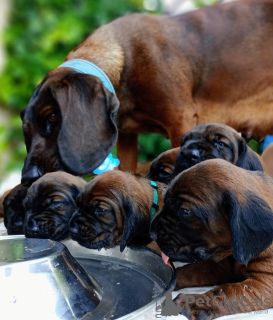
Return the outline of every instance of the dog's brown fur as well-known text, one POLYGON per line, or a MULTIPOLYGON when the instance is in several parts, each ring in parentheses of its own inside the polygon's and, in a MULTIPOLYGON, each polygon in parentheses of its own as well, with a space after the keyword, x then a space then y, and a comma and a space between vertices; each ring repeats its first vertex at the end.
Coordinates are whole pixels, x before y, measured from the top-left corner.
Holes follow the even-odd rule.
MULTIPOLYGON (((135 172, 137 164, 137 135, 142 132, 157 132, 170 139, 173 147, 179 146, 181 136, 198 124, 213 122, 225 123, 249 137, 255 135, 258 139, 273 131, 273 95, 272 91, 273 75, 272 35, 273 31, 273 0, 242 0, 234 2, 212 6, 181 15, 160 17, 136 14, 123 17, 98 29, 68 55, 67 60, 79 58, 93 62, 106 73, 114 85, 120 105, 116 121, 119 131, 117 146, 121 169, 135 172)), ((76 174, 90 174, 114 145, 117 137, 117 132, 112 128, 111 139, 108 132, 95 126, 101 116, 100 110, 106 108, 105 117, 109 117, 117 108, 117 103, 108 104, 114 99, 108 90, 102 88, 101 81, 97 81, 94 76, 84 75, 78 76, 68 68, 51 70, 37 90, 29 106, 50 107, 55 106, 53 111, 64 121, 67 117, 77 117, 70 129, 65 130, 71 150, 66 154, 62 142, 64 135, 58 140, 61 158, 58 163, 46 165, 43 141, 36 142, 35 152, 28 146, 29 152, 23 173, 23 183, 30 184, 30 179, 25 178, 32 172, 32 181, 45 172, 63 169, 76 174), (58 113, 58 92, 61 88, 63 92, 63 104, 68 105, 76 94, 78 102, 73 105, 74 111, 65 112, 65 108, 58 113), (100 104, 104 99, 104 103, 92 110, 92 98, 97 103, 96 96, 101 94, 100 104), (78 77, 83 89, 74 87, 71 79, 78 77), (80 115, 86 107, 93 116, 80 115), (105 144, 100 148, 88 141, 97 141, 105 144), (70 95, 63 89, 68 87, 72 90, 70 95), (45 95, 49 87, 53 95, 45 95), (91 105, 83 106, 87 99, 91 105), (86 91, 84 83, 91 88, 86 91), (58 77, 62 82, 55 83, 58 77), (73 155, 70 160, 67 154, 73 155), (75 131, 75 126, 81 129, 75 131)), ((28 136, 28 124, 30 112, 23 116, 26 140, 34 139, 35 131, 28 136)), ((101 128, 110 125, 110 121, 101 121, 101 128)), ((50 153, 50 158, 57 151, 53 148, 50 153)), ((61 130, 57 125, 54 136, 61 130)), ((58 144, 52 138, 50 144, 58 144)))
POLYGON ((209 286, 218 284, 219 286, 203 294, 195 294, 191 295, 196 300, 192 303, 187 303, 187 295, 181 294, 175 299, 176 303, 182 307, 182 313, 190 319, 212 319, 225 315, 252 311, 271 307, 273 296, 273 206, 273 179, 261 172, 251 172, 235 166, 223 160, 216 159, 202 162, 183 172, 177 176, 169 186, 161 212, 153 219, 151 226, 151 234, 165 254, 176 260, 193 263, 178 269, 177 289, 192 286, 209 286), (198 298, 205 299, 214 299, 214 303, 198 305, 198 298), (240 302, 241 296, 251 302, 247 305, 240 302), (262 299, 270 303, 254 303, 254 299, 262 299), (240 299, 238 304, 232 304, 232 299, 240 299), (223 304, 226 298, 227 304, 223 304))
POLYGON ((37 238, 44 238, 59 241, 69 237, 69 221, 73 213, 77 207, 77 201, 86 183, 83 179, 69 174, 65 172, 54 172, 46 174, 31 185, 28 190, 24 203, 25 210, 24 229, 24 233, 26 237, 37 238))
POLYGON ((20 184, 10 190, 6 192, 3 196, 3 208, 4 220, 4 224, 7 230, 8 235, 16 235, 23 234, 23 225, 25 217, 25 209, 23 204, 28 188, 23 186, 20 184))
POLYGON ((182 137, 181 142, 181 147, 177 155, 175 165, 173 172, 174 176, 198 163, 206 160, 218 158, 223 159, 242 168, 253 171, 263 171, 263 168, 260 156, 248 146, 244 138, 242 138, 241 134, 229 126, 218 123, 210 123, 199 125, 195 127, 182 137))
POLYGON ((270 144, 265 150, 260 157, 261 158, 261 162, 264 168, 264 172, 270 176, 273 177, 273 144, 270 144))
POLYGON ((173 172, 175 167, 176 159, 177 155, 180 150, 180 146, 166 151, 160 154, 157 158, 153 160, 150 166, 149 172, 147 173, 146 177, 150 179, 168 184, 171 180, 173 177, 173 172))
MULTIPOLYGON (((84 246, 92 249, 109 248, 119 244, 122 251, 129 243, 142 244, 154 249, 158 248, 151 240, 149 236, 150 219, 150 215, 154 197, 154 189, 150 184, 149 180, 139 175, 134 175, 130 173, 115 170, 103 173, 95 178, 86 185, 78 201, 78 209, 74 214, 70 222, 70 233, 72 238, 84 246)), ((163 198, 165 193, 166 185, 157 182, 158 207, 155 214, 159 211, 163 204, 163 198)))
POLYGON ((0 198, 0 218, 2 218, 4 214, 4 212, 3 203, 5 198, 11 190, 12 189, 5 191, 0 198))

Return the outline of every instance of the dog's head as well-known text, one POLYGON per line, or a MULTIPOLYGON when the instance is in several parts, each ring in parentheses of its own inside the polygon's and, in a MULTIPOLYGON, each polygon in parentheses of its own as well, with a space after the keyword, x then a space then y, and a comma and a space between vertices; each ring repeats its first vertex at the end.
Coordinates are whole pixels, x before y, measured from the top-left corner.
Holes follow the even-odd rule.
POLYGON ((164 182, 162 183, 168 184, 171 180, 173 176, 173 172, 175 165, 177 155, 180 150, 180 146, 166 151, 162 153, 155 159, 154 159, 146 176, 147 178, 152 180, 155 181, 164 182))
POLYGON ((114 94, 104 87, 100 79, 94 76, 80 73, 68 68, 58 68, 49 72, 44 79, 36 89, 26 108, 21 111, 21 116, 23 123, 23 131, 28 155, 27 155, 22 172, 22 184, 28 186, 47 172, 64 171, 77 175, 84 176, 91 175, 93 170, 101 164, 116 144, 117 138, 117 128, 114 120, 119 106, 119 102, 114 94))
POLYGON ((202 161, 216 158, 223 159, 244 169, 255 171, 263 171, 261 163, 256 153, 249 147, 245 141, 237 131, 227 125, 216 123, 209 123, 196 126, 181 138, 181 148, 177 156, 174 172, 174 176, 183 171, 202 161))
POLYGON ((149 214, 151 209, 153 198, 153 191, 148 180, 143 177, 126 172, 116 171, 105 172, 91 180, 85 187, 78 202, 78 210, 73 216, 70 222, 70 231, 71 237, 85 247, 93 249, 108 248, 120 244, 121 252, 133 239, 148 235, 150 222, 149 214))
POLYGON ((27 191, 27 187, 25 187, 20 184, 8 192, 3 201, 4 219, 4 224, 7 229, 7 233, 10 235, 14 235, 23 234, 23 225, 25 217, 25 210, 23 204, 27 191))
POLYGON ((172 259, 184 262, 201 262, 209 258, 219 261, 232 254, 236 260, 246 265, 251 259, 271 245, 273 238, 273 213, 269 204, 273 205, 271 197, 273 189, 273 180, 260 172, 251 172, 237 167, 225 161, 217 159, 205 161, 185 171, 177 176, 170 185, 164 200, 164 205, 161 211, 153 220, 151 224, 151 236, 157 243, 164 253, 172 259))
POLYGON ((66 238, 69 234, 69 221, 73 213, 76 209, 77 205, 76 201, 80 195, 81 191, 86 183, 83 179, 76 177, 64 172, 56 172, 46 174, 29 187, 24 203, 26 214, 24 224, 24 232, 26 237, 51 239, 59 241, 66 238))

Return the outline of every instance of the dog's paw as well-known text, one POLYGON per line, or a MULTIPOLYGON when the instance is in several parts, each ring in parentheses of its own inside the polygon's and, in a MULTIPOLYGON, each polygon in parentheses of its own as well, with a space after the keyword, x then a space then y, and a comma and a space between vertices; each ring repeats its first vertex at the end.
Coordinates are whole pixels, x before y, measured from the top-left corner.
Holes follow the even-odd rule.
POLYGON ((180 314, 185 316, 186 317, 190 320, 209 320, 214 319, 214 315, 213 310, 199 306, 195 303, 199 301, 194 299, 196 298, 195 297, 190 295, 183 294, 179 294, 174 300, 175 303, 181 310, 180 314))

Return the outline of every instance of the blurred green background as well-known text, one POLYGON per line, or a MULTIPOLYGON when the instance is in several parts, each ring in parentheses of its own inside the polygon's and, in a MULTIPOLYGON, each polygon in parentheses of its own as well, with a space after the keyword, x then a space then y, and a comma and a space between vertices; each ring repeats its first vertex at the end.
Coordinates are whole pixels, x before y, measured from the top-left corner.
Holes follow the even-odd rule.
MULTIPOLYGON (((11 170, 21 170, 26 153, 21 127, 20 110, 26 106, 35 88, 49 70, 55 68, 63 62, 68 53, 90 34, 94 30, 100 26, 118 17, 134 12, 147 12, 153 14, 162 14, 162 4, 160 0, 150 1, 152 9, 148 10, 144 0, 14 0, 9 3, 9 10, 8 23, 1 35, 5 53, 4 66, 0 75, 0 116, 8 120, 0 119, 0 182, 11 170)), ((139 161, 143 162, 151 160, 165 150, 170 149, 170 142, 157 134, 142 134, 139 138, 139 161)), ((218 1, 202 0, 191 1, 196 6, 202 6, 215 3, 218 1)))

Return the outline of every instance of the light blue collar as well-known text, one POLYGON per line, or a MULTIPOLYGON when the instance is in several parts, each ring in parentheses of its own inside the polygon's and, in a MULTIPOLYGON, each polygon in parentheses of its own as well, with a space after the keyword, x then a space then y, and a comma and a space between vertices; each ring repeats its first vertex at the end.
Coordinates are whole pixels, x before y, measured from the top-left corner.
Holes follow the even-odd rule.
POLYGON ((158 198, 157 187, 158 189, 156 182, 155 182, 151 180, 149 180, 150 183, 153 188, 153 202, 150 214, 150 220, 152 220, 155 214, 159 207, 158 204, 158 198))
POLYGON ((98 77, 106 88, 116 95, 114 88, 111 82, 107 76, 99 67, 92 63, 86 60, 80 59, 71 59, 73 60, 68 60, 61 64, 58 68, 62 67, 66 67, 71 68, 78 72, 86 74, 89 74, 98 77))

